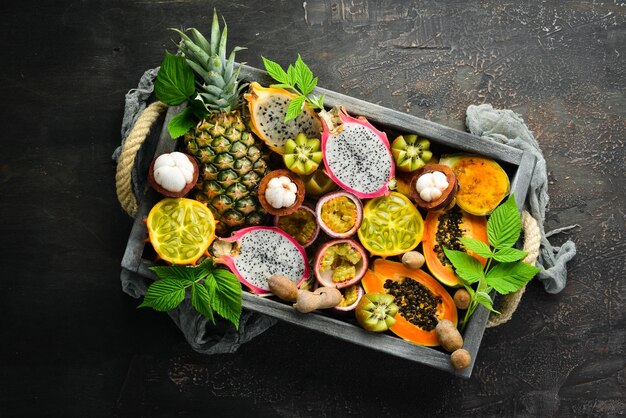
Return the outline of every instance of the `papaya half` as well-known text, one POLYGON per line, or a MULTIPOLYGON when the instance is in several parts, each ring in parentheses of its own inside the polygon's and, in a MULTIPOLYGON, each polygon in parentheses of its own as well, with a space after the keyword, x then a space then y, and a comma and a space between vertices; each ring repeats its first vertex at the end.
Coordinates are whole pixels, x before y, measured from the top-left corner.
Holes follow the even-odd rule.
MULTIPOLYGON (((451 287, 457 287, 461 284, 450 262, 443 251, 443 247, 450 249, 465 251, 464 247, 459 240, 460 236, 476 239, 488 243, 486 221, 486 217, 472 215, 455 206, 447 211, 430 211, 425 219, 422 249, 426 264, 431 274, 442 283, 451 287)), ((467 253, 477 258, 484 267, 486 260, 468 250, 467 253)))
POLYGON ((381 259, 376 259, 373 264, 373 270, 368 270, 360 283, 367 293, 389 293, 394 295, 396 304, 401 308, 395 317, 396 323, 389 329, 401 338, 416 344, 426 346, 436 346, 440 344, 435 331, 436 326, 439 320, 448 319, 456 326, 458 322, 457 310, 452 298, 442 285, 427 273, 421 270, 414 270, 406 268, 402 263, 381 259))
POLYGON ((479 216, 489 215, 510 192, 510 182, 508 176, 502 167, 494 160, 488 157, 465 154, 443 155, 439 163, 450 167, 456 176, 459 188, 456 194, 456 204, 466 212, 479 216))

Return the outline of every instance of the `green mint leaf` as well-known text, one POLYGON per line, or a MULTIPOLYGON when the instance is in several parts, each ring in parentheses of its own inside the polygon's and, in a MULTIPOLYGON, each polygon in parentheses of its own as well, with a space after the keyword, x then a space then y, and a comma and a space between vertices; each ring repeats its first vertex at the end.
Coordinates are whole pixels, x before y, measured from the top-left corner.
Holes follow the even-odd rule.
POLYGON ((493 258, 497 261, 502 263, 518 261, 524 259, 528 255, 526 252, 513 248, 504 248, 499 250, 494 254, 493 258))
POLYGON ((309 89, 309 93, 306 94, 308 94, 313 91, 316 86, 317 86, 318 78, 317 76, 310 81, 308 88, 309 89))
POLYGON ((194 309, 208 318, 215 325, 215 321, 213 311, 210 305, 210 299, 209 294, 206 288, 202 285, 197 283, 193 283, 191 287, 191 302, 194 309))
POLYGON ((285 122, 292 119, 296 118, 302 112, 306 98, 303 96, 297 96, 290 101, 285 118, 285 122))
POLYGON ((488 239, 490 243, 494 248, 499 249, 511 247, 516 243, 519 238, 521 231, 521 223, 520 216, 512 193, 508 200, 496 208, 490 216, 487 222, 487 229, 488 239))
POLYGON ((176 139, 182 136, 194 126, 196 125, 198 120, 195 118, 193 110, 189 106, 181 112, 172 118, 168 124, 167 128, 170 135, 172 139, 176 139))
POLYGON ((304 62, 299 54, 298 55, 294 67, 296 75, 296 84, 300 90, 303 95, 309 94, 312 90, 311 83, 312 85, 313 76, 312 72, 308 66, 304 62))
POLYGON ((179 105, 188 99, 195 91, 193 71, 182 56, 175 56, 166 51, 165 55, 155 81, 155 94, 157 99, 168 105, 179 105))
POLYGON ((227 270, 220 269, 216 269, 212 272, 215 279, 215 296, 210 299, 211 306, 219 315, 233 323, 238 330, 242 307, 242 295, 241 284, 234 274, 227 270))
POLYGON ((294 83, 289 83, 289 79, 287 74, 279 64, 266 58, 261 56, 266 70, 271 77, 275 80, 281 83, 287 84, 291 86, 294 83))
POLYGON ((287 69, 287 84, 294 86, 296 85, 297 77, 296 71, 294 66, 290 64, 287 69))
POLYGON ((491 311, 495 313, 500 314, 500 312, 494 309, 493 304, 493 302, 489 294, 485 292, 481 291, 477 291, 475 294, 475 301, 484 306, 491 311))
POLYGON ((195 272, 195 268, 180 266, 154 266, 149 269, 154 272, 161 279, 196 281, 195 272))
POLYGON ((203 269, 211 273, 213 269, 215 264, 212 258, 207 257, 201 264, 196 267, 202 269, 203 269))
POLYGON ((209 300, 211 300, 215 298, 216 290, 217 286, 215 278, 213 272, 210 272, 205 276, 204 281, 204 285, 209 295, 209 300))
POLYGON ((484 258, 488 258, 492 257, 492 252, 490 248, 487 244, 482 241, 475 239, 467 237, 462 237, 459 239, 466 249, 473 252, 477 255, 484 258))
POLYGON ((520 262, 514 262, 510 263, 502 263, 498 264, 489 270, 486 275, 486 283, 499 293, 504 295, 518 290, 524 287, 535 275, 540 269, 526 263, 520 262))
POLYGON ((168 311, 175 308, 184 300, 186 287, 194 283, 188 280, 162 279, 155 282, 149 286, 145 295, 143 302, 139 307, 149 307, 159 311, 168 311))
POLYGON ((484 278, 483 267, 477 259, 462 251, 450 250, 444 247, 444 252, 449 261, 451 262, 455 270, 456 274, 470 284, 477 282, 484 278))
POLYGON ((318 97, 313 97, 309 99, 309 103, 311 103, 314 109, 315 108, 320 109, 324 109, 323 104, 323 102, 325 97, 326 96, 322 95, 318 97))

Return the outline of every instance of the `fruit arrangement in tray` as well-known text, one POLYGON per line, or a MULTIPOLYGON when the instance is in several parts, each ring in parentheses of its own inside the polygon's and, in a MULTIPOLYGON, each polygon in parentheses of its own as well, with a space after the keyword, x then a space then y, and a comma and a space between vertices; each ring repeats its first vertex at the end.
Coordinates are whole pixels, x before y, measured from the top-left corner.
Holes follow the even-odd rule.
POLYGON ((240 84, 234 50, 227 56, 225 35, 215 14, 209 40, 195 29, 177 32, 181 37, 176 56, 167 52, 155 83, 156 98, 169 105, 188 105, 168 125, 169 134, 178 141, 178 151, 155 156, 148 176, 153 188, 164 196, 151 209, 146 219, 149 241, 161 263, 152 269, 159 278, 148 289, 142 305, 164 311, 175 308, 189 294, 194 309, 212 319, 216 313, 238 325, 243 290, 281 300, 303 314, 323 310, 325 314, 356 323, 369 332, 390 332, 417 345, 440 346, 451 353, 450 362, 460 370, 470 365, 469 353, 464 348, 461 332, 479 304, 493 311, 492 290, 504 294, 517 290, 533 277, 537 269, 520 261, 527 254, 512 247, 520 236, 520 220, 514 200, 509 198, 510 184, 507 173, 495 160, 485 156, 466 154, 439 155, 428 139, 408 132, 381 131, 360 115, 350 115, 341 105, 325 109, 323 96, 312 96, 317 80, 300 57, 286 69, 263 57, 266 70, 276 83, 265 87, 255 81, 240 84))

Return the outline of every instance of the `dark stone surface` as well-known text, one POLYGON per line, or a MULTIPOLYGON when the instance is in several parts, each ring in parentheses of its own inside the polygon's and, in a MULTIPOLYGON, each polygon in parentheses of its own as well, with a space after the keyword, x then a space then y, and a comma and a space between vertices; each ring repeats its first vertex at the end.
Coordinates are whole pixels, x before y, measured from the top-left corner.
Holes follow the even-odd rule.
POLYGON ((278 1, 216 2, 229 25, 230 44, 249 47, 239 58, 258 68, 261 54, 285 64, 302 54, 320 80, 320 86, 461 129, 467 105, 487 102, 522 113, 541 144, 549 166, 551 203, 546 228, 578 224, 568 235, 578 244, 578 255, 569 265, 569 284, 560 295, 547 295, 539 283, 531 283, 513 320, 497 329, 487 329, 471 380, 464 381, 444 373, 282 323, 232 354, 207 357, 193 353, 167 315, 136 309, 138 302, 120 292, 119 267, 131 224, 116 202, 111 154, 118 143, 124 93, 135 86, 144 70, 158 65, 166 48, 173 49, 168 27, 194 26, 207 29, 213 3, 194 1, 141 2, 137 1, 34 2, 2 2, 4 54, 0 71, 5 96, 0 107, 4 123, 0 164, 1 290, 0 415, 5 416, 163 416, 207 414, 211 416, 466 416, 618 416, 626 411, 625 228, 625 168, 626 10, 623 2, 453 1, 278 1))

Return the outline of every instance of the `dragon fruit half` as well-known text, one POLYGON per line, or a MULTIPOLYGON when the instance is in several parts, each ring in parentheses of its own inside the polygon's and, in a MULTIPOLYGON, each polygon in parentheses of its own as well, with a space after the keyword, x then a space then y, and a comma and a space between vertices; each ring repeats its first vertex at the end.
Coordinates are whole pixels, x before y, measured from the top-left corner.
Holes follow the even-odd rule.
POLYGON ((256 82, 251 82, 249 91, 244 96, 248 103, 251 127, 254 133, 274 151, 282 155, 287 140, 296 138, 298 134, 304 133, 307 138, 320 138, 321 124, 315 111, 306 104, 303 108, 302 114, 286 122, 284 120, 290 101, 297 96, 282 88, 268 87, 263 87, 256 82))
POLYGON ((213 244, 213 252, 217 262, 224 264, 237 276, 240 281, 255 293, 260 294, 270 293, 267 278, 276 275, 286 276, 297 285, 304 280, 308 278, 310 273, 308 261, 305 251, 293 238, 277 227, 248 227, 238 231, 228 238, 221 238, 213 244))
POLYGON ((388 185, 394 176, 394 164, 389 143, 386 134, 376 129, 364 118, 354 118, 348 115, 344 109, 336 107, 327 112, 320 112, 323 126, 322 139, 322 150, 327 173, 331 179, 341 187, 362 199, 378 197, 388 193, 388 185))

